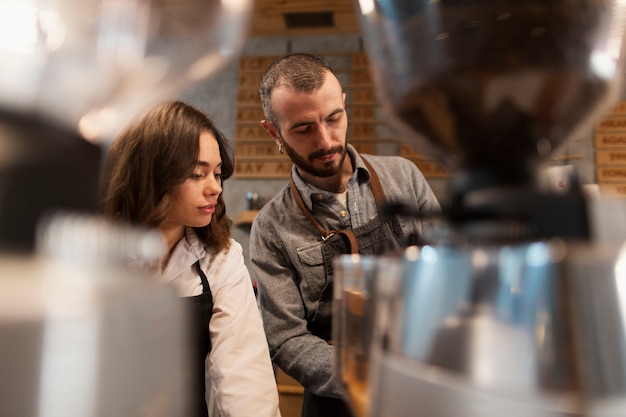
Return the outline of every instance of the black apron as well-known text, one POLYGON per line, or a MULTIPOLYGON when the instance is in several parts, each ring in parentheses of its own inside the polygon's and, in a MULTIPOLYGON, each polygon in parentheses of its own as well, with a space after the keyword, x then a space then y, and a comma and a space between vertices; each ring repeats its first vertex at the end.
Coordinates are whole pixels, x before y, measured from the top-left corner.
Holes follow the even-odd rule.
MULTIPOLYGON (((323 243, 322 250, 325 271, 328 283, 321 294, 319 306, 315 318, 308 323, 308 328, 311 333, 327 341, 331 339, 333 287, 333 261, 335 257, 344 254, 379 255, 389 251, 400 250, 404 245, 404 234, 397 218, 390 218, 383 220, 380 215, 382 207, 386 204, 386 198, 378 176, 369 163, 363 158, 364 163, 370 172, 372 191, 378 207, 379 215, 372 221, 365 225, 355 229, 327 230, 321 226, 306 207, 292 179, 291 180, 291 190, 298 206, 302 212, 320 232, 323 243)), ((352 416, 346 403, 340 399, 328 397, 321 397, 313 394, 305 388, 303 396, 302 417, 348 417, 352 416)))
POLYGON ((208 409, 206 401, 205 366, 206 358, 211 349, 211 343, 209 333, 209 323, 212 315, 213 305, 213 300, 207 277, 201 269, 199 260, 193 266, 197 272, 201 280, 203 288, 202 294, 196 296, 184 297, 190 316, 189 330, 190 328, 191 352, 190 356, 191 362, 191 387, 190 391, 191 405, 191 416, 198 417, 208 417, 208 409))

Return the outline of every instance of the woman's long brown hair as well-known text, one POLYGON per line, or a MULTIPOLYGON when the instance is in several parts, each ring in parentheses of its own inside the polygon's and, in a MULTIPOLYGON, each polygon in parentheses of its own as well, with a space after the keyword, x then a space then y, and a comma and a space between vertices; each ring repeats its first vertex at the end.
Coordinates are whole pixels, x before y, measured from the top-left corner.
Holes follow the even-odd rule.
MULTIPOLYGON (((232 150, 229 142, 206 114, 188 104, 178 101, 169 101, 157 105, 149 110, 126 128, 116 137, 106 155, 103 186, 103 211, 106 216, 117 221, 150 227, 157 227, 164 219, 169 211, 173 189, 189 178, 198 160, 200 134, 205 131, 213 134, 217 141, 222 162, 222 181, 231 176, 234 170, 232 150)), ((216 210, 209 225, 194 229, 199 237, 208 247, 220 250, 229 247, 231 222, 227 215, 222 193, 218 199, 216 210)))

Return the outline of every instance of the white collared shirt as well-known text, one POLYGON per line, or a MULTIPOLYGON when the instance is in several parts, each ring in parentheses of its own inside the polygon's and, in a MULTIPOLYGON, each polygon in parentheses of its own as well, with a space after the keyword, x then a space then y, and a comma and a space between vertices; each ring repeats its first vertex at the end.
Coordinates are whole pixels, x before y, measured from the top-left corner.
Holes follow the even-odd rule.
POLYGON ((212 348, 207 361, 207 387, 212 386, 211 390, 221 417, 279 417, 278 393, 267 344, 249 273, 245 265, 241 245, 232 239, 230 248, 215 254, 206 251, 193 229, 187 228, 185 237, 178 242, 161 277, 165 282, 176 287, 180 296, 194 296, 202 293, 202 282, 192 265, 198 260, 207 277, 213 298, 213 314, 209 327, 212 348))

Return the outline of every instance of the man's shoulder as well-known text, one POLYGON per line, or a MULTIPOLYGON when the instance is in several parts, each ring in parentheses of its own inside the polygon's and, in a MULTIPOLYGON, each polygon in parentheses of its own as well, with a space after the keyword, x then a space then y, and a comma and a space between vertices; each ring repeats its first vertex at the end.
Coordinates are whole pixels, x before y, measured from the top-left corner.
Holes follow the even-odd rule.
POLYGON ((409 162, 411 161, 402 156, 396 155, 387 155, 375 154, 359 153, 359 155, 363 158, 368 160, 369 161, 375 161, 381 163, 387 162, 390 161, 404 161, 409 162))
POLYGON ((401 156, 393 155, 361 155, 363 159, 367 160, 375 171, 387 196, 392 199, 400 197, 406 197, 406 193, 410 189, 417 193, 424 187, 428 187, 427 181, 422 173, 414 162, 401 156))
POLYGON ((364 154, 360 154, 361 158, 367 160, 371 165, 377 169, 392 170, 397 170, 399 169, 404 170, 408 169, 413 170, 413 169, 417 170, 417 168, 413 162, 406 158, 401 156, 395 155, 380 155, 364 154))

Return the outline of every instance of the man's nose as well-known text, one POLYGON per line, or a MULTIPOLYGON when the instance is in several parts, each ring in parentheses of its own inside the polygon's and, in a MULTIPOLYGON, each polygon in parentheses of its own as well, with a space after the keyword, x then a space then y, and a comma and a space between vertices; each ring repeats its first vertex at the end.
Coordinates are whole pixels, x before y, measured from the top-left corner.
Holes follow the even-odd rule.
POLYGON ((321 149, 329 149, 333 146, 331 134, 330 133, 326 127, 322 126, 319 130, 318 139, 318 147, 321 149))

